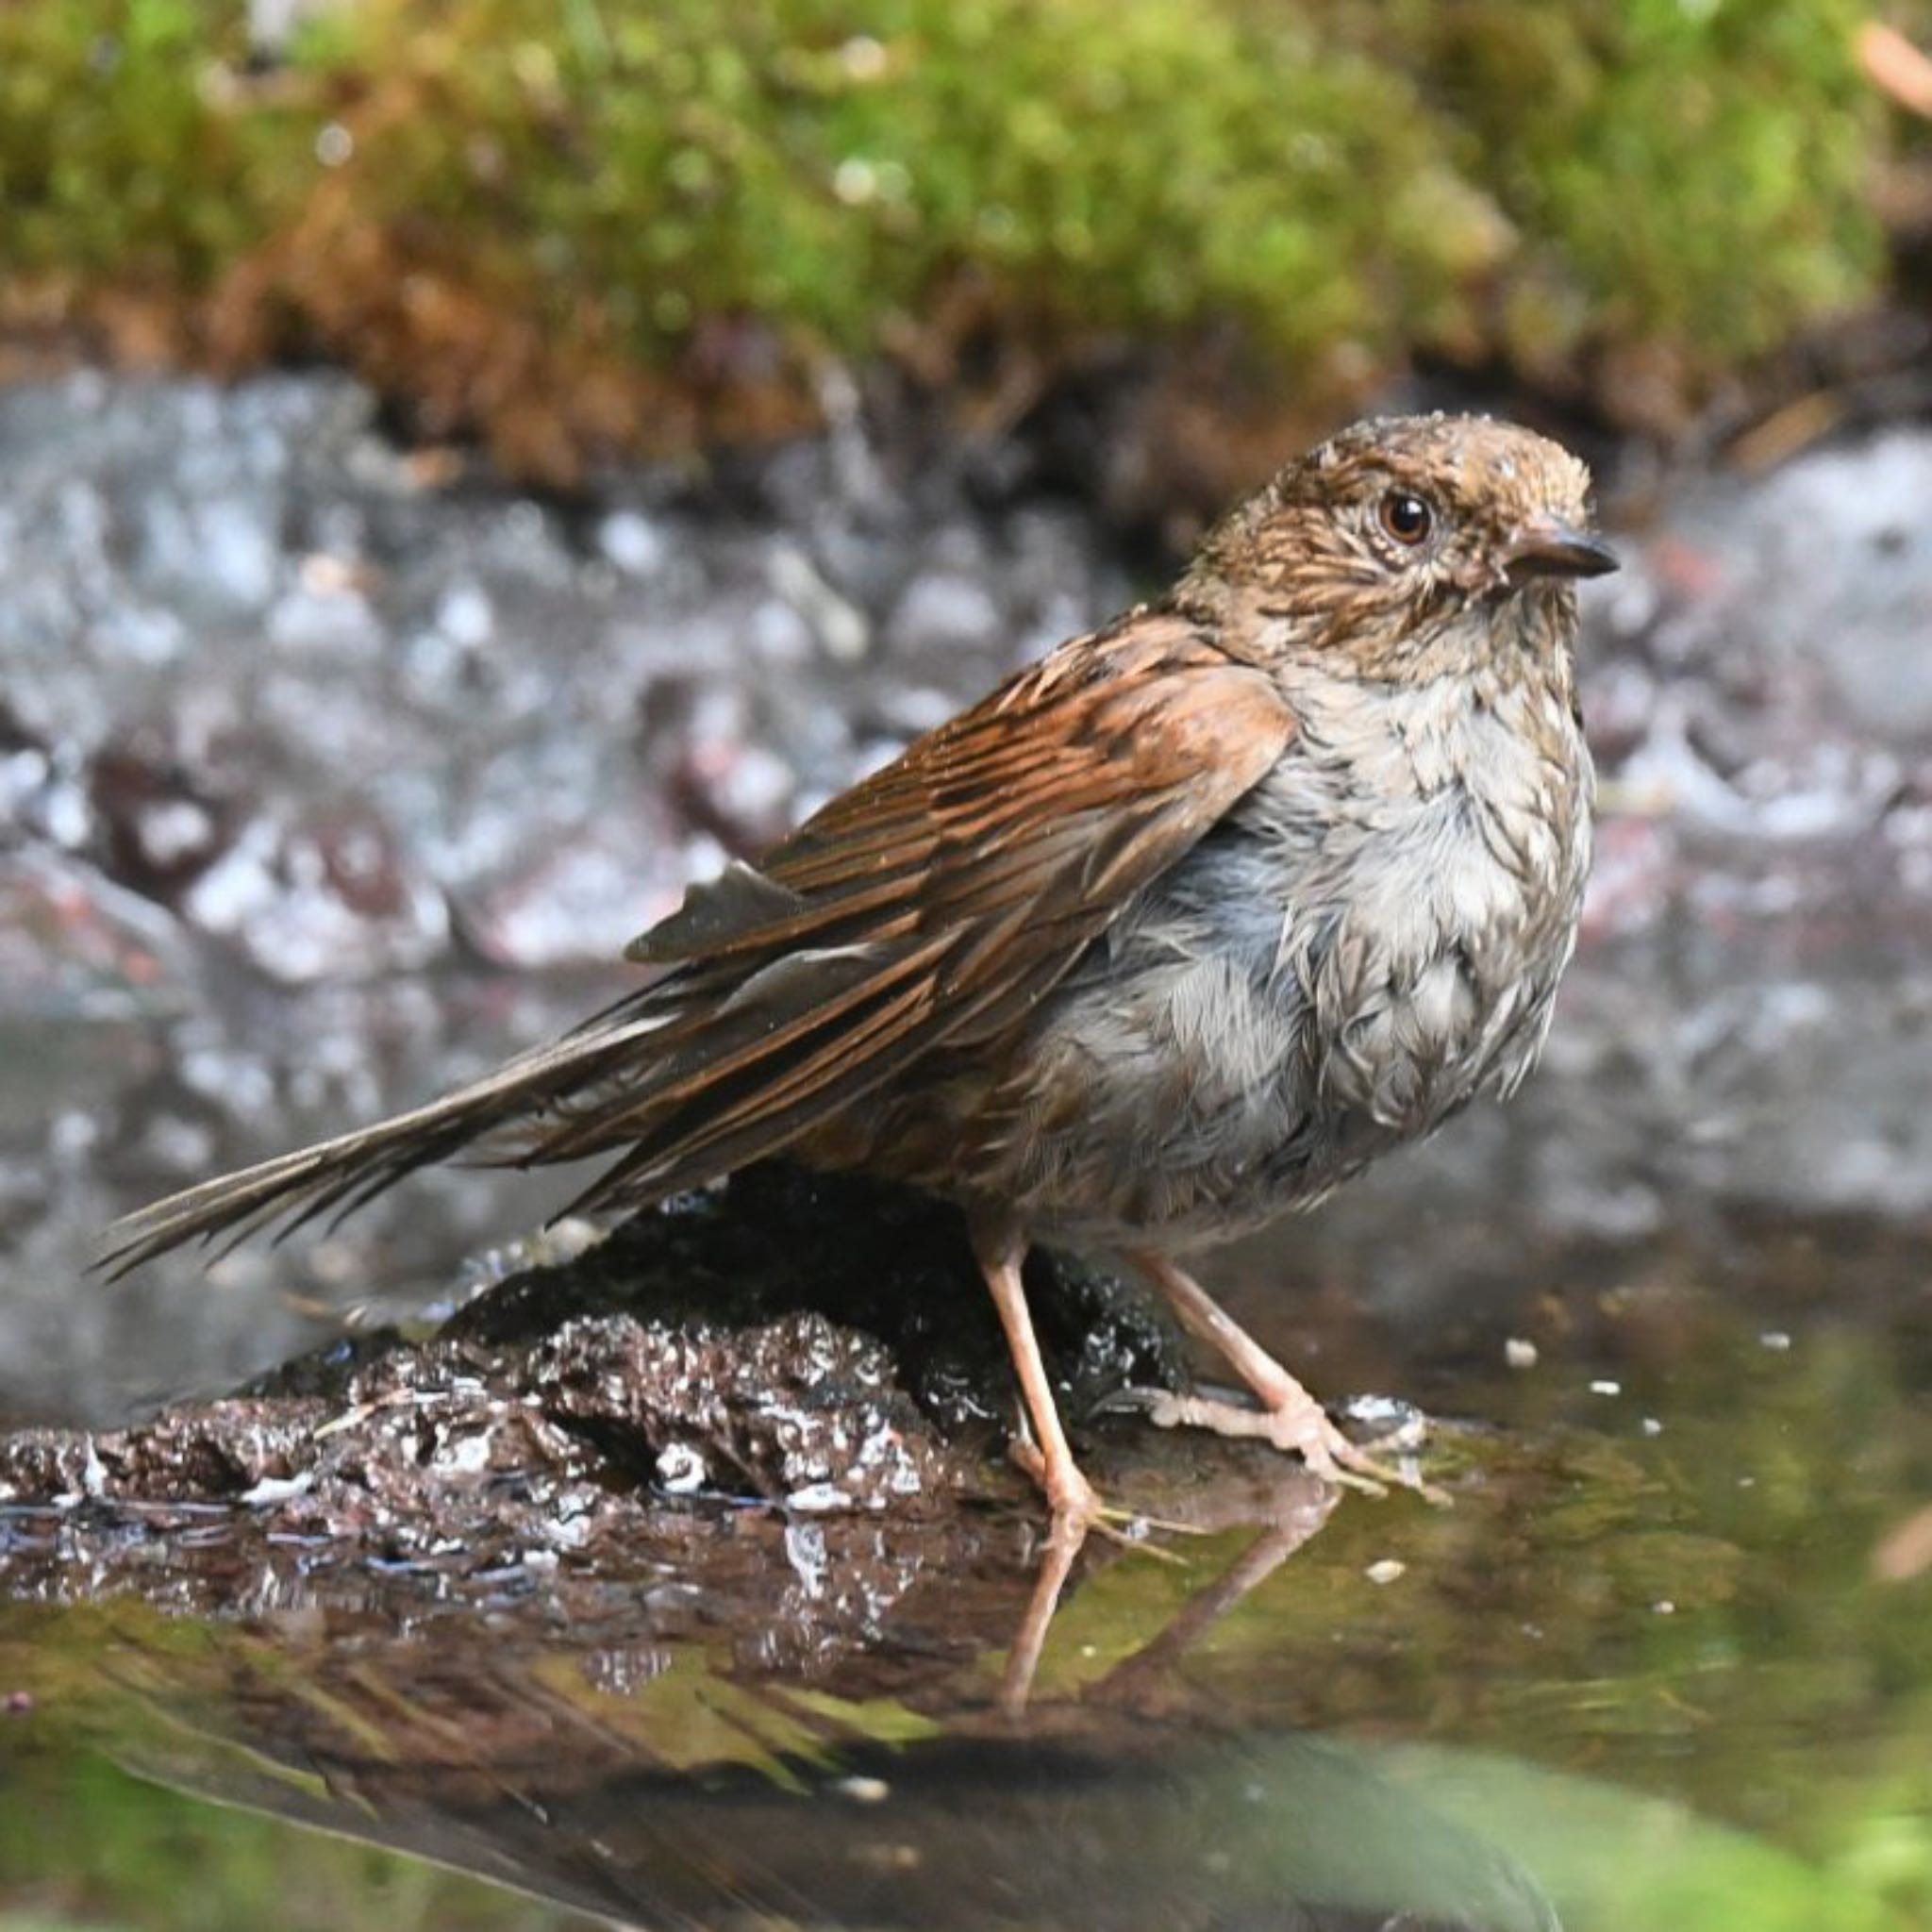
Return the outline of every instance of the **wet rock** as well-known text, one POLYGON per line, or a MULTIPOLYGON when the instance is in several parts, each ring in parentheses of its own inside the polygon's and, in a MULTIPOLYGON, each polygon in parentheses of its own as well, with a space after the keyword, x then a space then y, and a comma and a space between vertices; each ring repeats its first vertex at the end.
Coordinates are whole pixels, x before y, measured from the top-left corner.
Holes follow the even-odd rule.
POLYGON ((467 495, 383 441, 368 394, 336 377, 276 378, 228 391, 192 382, 112 382, 87 376, 0 395, 0 572, 9 586, 0 634, 13 710, 1 736, 37 753, 45 828, 279 977, 300 980, 422 968, 469 930, 491 958, 525 968, 610 958, 727 847, 763 842, 796 816, 803 801, 849 783, 879 726, 862 700, 941 672, 989 685, 1053 628, 1113 600, 1108 572, 1086 557, 1071 514, 1015 513, 1017 572, 999 568, 1000 539, 955 495, 910 514, 845 464, 812 475, 811 513, 793 525, 745 526, 649 477, 590 522, 559 505, 467 495), (648 725, 663 685, 678 690, 694 728, 671 742, 648 725), (911 598, 901 588, 926 545, 965 564, 911 598), (895 612, 884 650, 872 648, 880 615, 895 612))
POLYGON ((154 1010, 179 1004, 192 971, 192 946, 180 928, 146 898, 115 886, 93 868, 58 852, 34 848, 9 856, 0 847, 0 979, 7 986, 7 1004, 17 1015, 85 1012, 98 1018, 140 1008, 154 1010))
POLYGON ((329 1408, 320 1401, 289 1403, 238 1397, 217 1405, 186 1407, 147 1426, 102 1434, 28 1429, 5 1438, 0 1499, 68 1507, 83 1504, 236 1502, 271 1485, 292 1486, 312 1466, 314 1433, 329 1420, 329 1408))
MULTIPOLYGON (((432 1563, 443 1578, 486 1576, 541 1552, 595 1564, 615 1540, 663 1535, 667 1507, 711 1505, 675 1528, 686 1559, 731 1531, 717 1505, 763 1503, 793 1524, 851 1515, 959 1524, 961 1501, 1027 1494, 1018 1477, 987 1462, 1000 1431, 968 1424, 1008 1412, 1011 1373, 958 1213, 901 1191, 768 1169, 646 1216, 560 1266, 529 1268, 485 1291, 423 1341, 384 1330, 299 1359, 232 1398, 172 1406, 140 1426, 103 1433, 31 1428, 0 1438, 0 1503, 55 1511, 63 1549, 89 1551, 97 1582, 126 1549, 152 1566, 185 1522, 207 1532, 203 1506, 226 1506, 259 1535, 308 1541, 337 1561, 432 1563), (964 1436, 951 1441, 930 1419, 936 1411, 964 1436)), ((1175 1370, 1149 1316, 1108 1279, 1045 1260, 1034 1277, 1045 1338, 1065 1399, 1076 1414, 1132 1374, 1172 1381, 1175 1370)), ((808 1537, 786 1559, 804 1574, 822 1561, 808 1537)))
POLYGON ((170 902, 207 869, 224 843, 232 809, 231 802, 214 796, 204 781, 183 768, 162 762, 138 741, 105 746, 92 762, 88 776, 89 802, 106 841, 107 871, 147 897, 170 902))
POLYGON ((912 1407, 891 1384, 891 1360, 877 1344, 807 1313, 752 1330, 642 1324, 628 1316, 577 1319, 538 1348, 529 1363, 530 1392, 545 1412, 586 1431, 616 1463, 644 1468, 672 1491, 741 1490, 809 1513, 928 1504, 946 1488, 943 1461, 912 1407))
MULTIPOLYGON (((537 1270, 514 1276, 452 1316, 450 1334, 494 1347, 549 1334, 559 1322, 621 1307, 647 1320, 670 1319, 704 1330, 720 1322, 739 1326, 806 1311, 885 1341, 899 1383, 926 1413, 951 1431, 980 1424, 1003 1430, 1016 1414, 1008 1352, 958 1209, 908 1190, 860 1177, 814 1175, 780 1162, 745 1170, 723 1188, 681 1199, 665 1211, 638 1216, 563 1270, 537 1270)), ((1147 1298, 1107 1271, 1038 1248, 1028 1257, 1024 1276, 1038 1328, 1066 1407, 1077 1418, 1125 1385, 1178 1387, 1181 1371, 1173 1333, 1154 1316, 1147 1298)))

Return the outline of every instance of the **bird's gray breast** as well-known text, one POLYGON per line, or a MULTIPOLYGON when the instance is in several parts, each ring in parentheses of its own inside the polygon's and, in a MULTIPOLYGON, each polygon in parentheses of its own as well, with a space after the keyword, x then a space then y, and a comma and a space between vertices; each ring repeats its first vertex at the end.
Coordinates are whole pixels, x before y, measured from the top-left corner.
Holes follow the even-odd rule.
POLYGON ((1535 1060, 1572 945, 1589 857, 1590 765, 1567 706, 1552 694, 1489 694, 1460 685, 1399 692, 1374 707, 1302 695, 1303 734, 1289 756, 1193 852, 1141 894, 1038 1017, 1027 1055, 1035 1099, 1031 1131, 1014 1137, 1013 1195, 1035 1224, 1091 1239, 1197 1241, 1233 1233, 1319 1197, 1389 1147, 1427 1132, 1484 1089, 1510 1090, 1535 1060))

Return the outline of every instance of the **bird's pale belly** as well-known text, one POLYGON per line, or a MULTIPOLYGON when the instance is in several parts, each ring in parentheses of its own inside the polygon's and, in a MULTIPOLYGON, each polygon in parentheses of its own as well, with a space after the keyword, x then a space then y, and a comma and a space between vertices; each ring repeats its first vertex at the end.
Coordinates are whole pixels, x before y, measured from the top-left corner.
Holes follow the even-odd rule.
POLYGON ((1314 890, 1295 908, 1280 903, 1280 865, 1233 837, 1204 847, 1108 936, 1108 951, 1043 1004, 1015 1056, 1023 1102, 992 1105, 963 1131, 988 1126, 966 1166, 1035 1233, 1080 1243, 1188 1248, 1231 1238, 1317 1201, 1387 1151, 1429 1133, 1482 1091, 1513 1089, 1541 1050, 1558 978, 1573 945, 1587 847, 1558 872, 1557 894, 1524 889, 1467 828, 1395 848, 1400 857, 1357 851, 1342 868, 1348 890, 1329 900, 1314 890), (1245 887, 1276 884, 1273 902, 1245 887), (1364 884, 1381 867, 1382 891, 1364 884))

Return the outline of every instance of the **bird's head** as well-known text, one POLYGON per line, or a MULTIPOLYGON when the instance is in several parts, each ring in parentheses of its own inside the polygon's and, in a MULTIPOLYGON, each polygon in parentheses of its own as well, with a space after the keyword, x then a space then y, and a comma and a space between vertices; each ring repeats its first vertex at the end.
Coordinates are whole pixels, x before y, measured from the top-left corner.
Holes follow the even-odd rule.
POLYGON ((1212 531, 1176 593, 1180 604, 1222 620, 1238 617, 1257 658, 1315 653, 1367 678, 1417 681, 1516 658, 1567 653, 1575 629, 1574 581, 1616 569, 1618 560, 1594 528, 1587 467, 1559 445, 1520 426, 1482 417, 1434 415, 1374 420, 1353 425, 1291 465, 1212 531))

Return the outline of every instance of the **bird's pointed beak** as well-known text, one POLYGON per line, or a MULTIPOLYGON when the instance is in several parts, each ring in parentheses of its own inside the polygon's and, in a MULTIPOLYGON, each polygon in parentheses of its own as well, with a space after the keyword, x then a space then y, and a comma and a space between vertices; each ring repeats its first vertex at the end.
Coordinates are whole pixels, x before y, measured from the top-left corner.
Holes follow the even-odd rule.
POLYGON ((1616 554, 1595 533, 1549 519, 1536 519, 1522 525, 1503 554, 1510 583, 1520 585, 1534 577, 1592 577, 1616 571, 1621 565, 1616 554))

